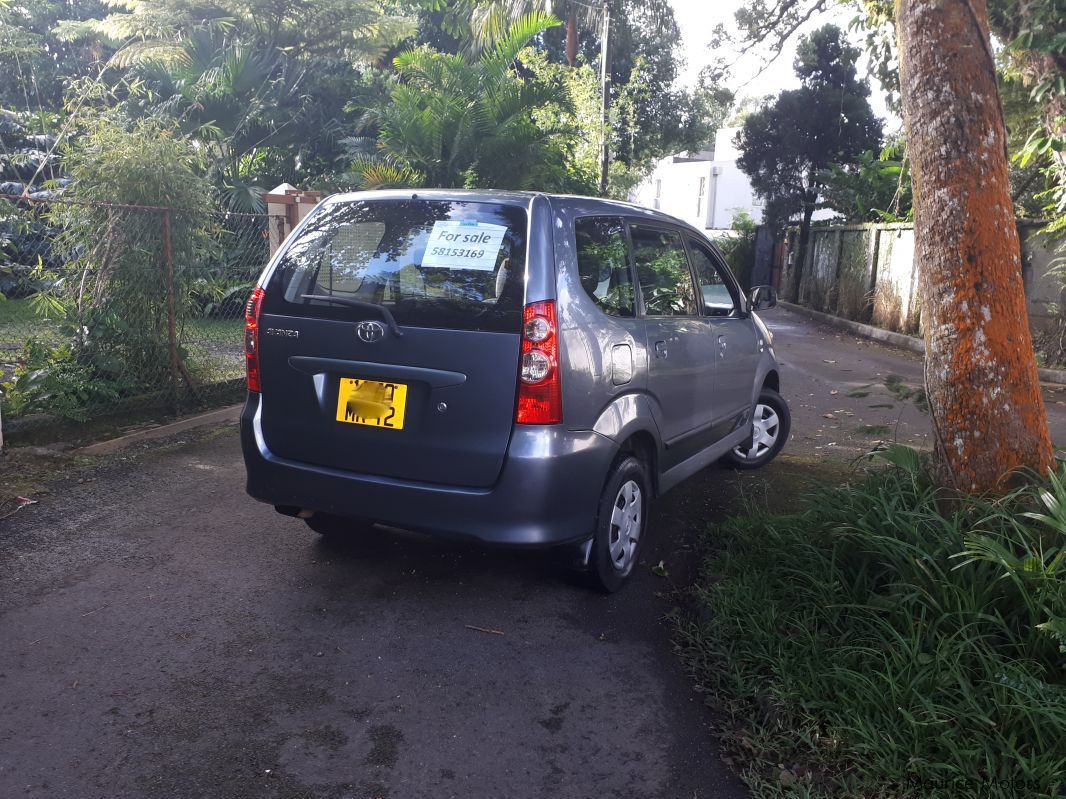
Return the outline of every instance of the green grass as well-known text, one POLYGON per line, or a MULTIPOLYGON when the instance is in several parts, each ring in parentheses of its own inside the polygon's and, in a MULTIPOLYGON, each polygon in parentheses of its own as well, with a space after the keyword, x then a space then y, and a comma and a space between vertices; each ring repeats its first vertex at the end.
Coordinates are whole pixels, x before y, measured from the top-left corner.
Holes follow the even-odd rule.
POLYGON ((0 345, 17 345, 21 347, 29 337, 35 337, 53 344, 59 344, 62 339, 58 329, 60 324, 55 320, 43 319, 35 314, 30 298, 16 299, 0 300, 0 345))
POLYGON ((898 400, 903 401, 909 400, 913 402, 917 408, 923 412, 928 412, 928 403, 925 391, 923 387, 912 387, 905 384, 900 376, 896 375, 888 375, 883 382, 885 386, 898 400))
POLYGON ((190 370, 197 381, 204 384, 237 378, 244 375, 243 341, 244 319, 222 320, 197 318, 184 321, 182 339, 190 370))
POLYGON ((759 797, 913 797, 1014 799, 1057 796, 1066 776, 1066 492, 1061 477, 998 501, 955 498, 952 511, 940 511, 947 497, 933 488, 915 451, 891 446, 886 454, 901 465, 820 493, 798 514, 772 515, 754 508, 709 532, 716 547, 693 593, 693 612, 679 620, 679 647, 709 703, 719 711, 726 755, 759 797))
POLYGON ((243 347, 244 318, 226 320, 195 318, 184 321, 185 336, 192 340, 204 340, 226 342, 233 342, 239 348, 243 347))

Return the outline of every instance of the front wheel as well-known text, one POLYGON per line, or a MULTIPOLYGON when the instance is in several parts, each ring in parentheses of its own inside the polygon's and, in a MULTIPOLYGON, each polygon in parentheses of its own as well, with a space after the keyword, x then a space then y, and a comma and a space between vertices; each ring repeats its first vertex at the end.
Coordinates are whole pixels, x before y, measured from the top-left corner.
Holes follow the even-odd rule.
POLYGON ((723 457, 723 463, 736 468, 751 469, 762 467, 774 459, 784 446, 789 436, 791 421, 789 408, 783 398, 775 390, 763 388, 754 409, 753 418, 753 434, 750 447, 746 443, 736 447, 723 457))
POLYGON ((625 584, 637 562, 646 530, 650 497, 649 480, 645 466, 635 457, 628 455, 615 462, 607 478, 600 500, 589 565, 589 577, 594 587, 608 593, 616 592, 625 584))

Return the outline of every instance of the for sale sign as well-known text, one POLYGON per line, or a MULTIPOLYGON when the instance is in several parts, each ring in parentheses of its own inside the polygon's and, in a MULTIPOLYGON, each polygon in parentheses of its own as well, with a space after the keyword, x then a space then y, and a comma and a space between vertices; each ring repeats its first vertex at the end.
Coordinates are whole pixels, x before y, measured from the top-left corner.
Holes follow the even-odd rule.
POLYGON ((435 221, 429 238, 421 266, 462 270, 493 271, 507 230, 506 226, 473 221, 449 221, 435 221))

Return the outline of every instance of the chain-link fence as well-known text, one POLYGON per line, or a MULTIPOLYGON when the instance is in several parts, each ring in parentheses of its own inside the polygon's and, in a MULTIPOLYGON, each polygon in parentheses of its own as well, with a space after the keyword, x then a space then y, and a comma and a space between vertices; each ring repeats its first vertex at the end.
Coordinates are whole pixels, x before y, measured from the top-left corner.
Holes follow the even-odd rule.
POLYGON ((55 200, 43 201, 0 195, 0 395, 5 433, 59 422, 153 411, 182 412, 240 398, 243 388, 243 308, 269 253, 268 216, 258 214, 194 213, 181 210, 55 200))

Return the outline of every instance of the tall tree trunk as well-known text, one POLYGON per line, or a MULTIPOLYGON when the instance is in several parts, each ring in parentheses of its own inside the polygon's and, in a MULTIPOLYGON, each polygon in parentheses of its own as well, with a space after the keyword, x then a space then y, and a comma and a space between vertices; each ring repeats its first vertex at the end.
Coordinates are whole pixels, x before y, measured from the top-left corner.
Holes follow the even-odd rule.
POLYGON ((807 251, 809 245, 811 225, 816 201, 804 202, 803 209, 803 215, 799 230, 799 238, 796 255, 795 276, 791 300, 796 303, 800 303, 802 299, 801 287, 807 251))
POLYGON ((897 0, 896 22, 900 48, 903 111, 914 182, 915 252, 923 303, 926 348, 925 379, 935 435, 935 459, 940 483, 969 493, 1003 489, 1007 472, 1025 466, 1043 473, 1052 463, 1052 445, 1038 380, 1021 271, 1019 240, 1010 196, 1004 125, 989 38, 986 0, 897 0))
POLYGON ((577 17, 575 9, 571 8, 567 17, 566 34, 566 57, 570 67, 576 66, 576 61, 578 48, 577 29, 577 17))

